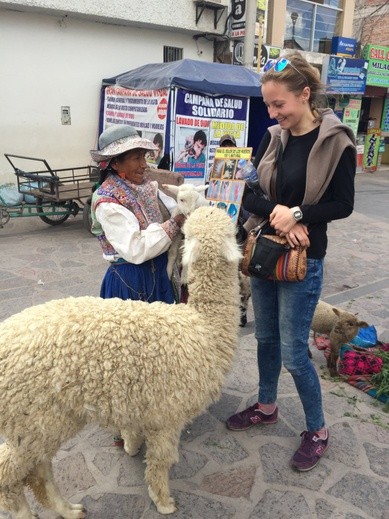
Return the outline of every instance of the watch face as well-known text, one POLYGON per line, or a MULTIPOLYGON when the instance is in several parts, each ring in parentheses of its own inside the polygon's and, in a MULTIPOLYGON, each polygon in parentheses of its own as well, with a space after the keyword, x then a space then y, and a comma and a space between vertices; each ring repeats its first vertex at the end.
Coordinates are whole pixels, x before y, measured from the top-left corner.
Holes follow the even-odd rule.
POLYGON ((294 211, 293 215, 296 220, 300 220, 302 217, 302 212, 299 210, 295 210, 297 211, 294 211))

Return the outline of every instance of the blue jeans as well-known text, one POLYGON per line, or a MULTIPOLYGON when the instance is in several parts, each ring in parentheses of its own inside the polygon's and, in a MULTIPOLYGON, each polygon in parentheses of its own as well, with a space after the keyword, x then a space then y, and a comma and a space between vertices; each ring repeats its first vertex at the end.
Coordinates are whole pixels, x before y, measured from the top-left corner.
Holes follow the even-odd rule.
POLYGON ((308 343, 310 328, 315 308, 321 293, 323 274, 323 260, 309 259, 306 277, 302 282, 277 282, 251 277, 252 298, 255 320, 255 335, 258 342, 258 348, 257 352, 259 371, 259 402, 265 404, 275 403, 277 398, 277 389, 282 363, 292 376, 305 412, 307 431, 314 432, 320 430, 324 425, 324 420, 320 382, 316 371, 308 355, 308 343))

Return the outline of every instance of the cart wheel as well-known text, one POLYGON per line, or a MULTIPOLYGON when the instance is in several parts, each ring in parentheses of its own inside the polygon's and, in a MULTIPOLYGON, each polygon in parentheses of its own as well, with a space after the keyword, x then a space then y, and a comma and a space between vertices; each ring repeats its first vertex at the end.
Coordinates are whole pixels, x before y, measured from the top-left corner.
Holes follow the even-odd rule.
POLYGON ((91 214, 91 199, 88 199, 85 203, 84 207, 83 208, 83 223, 85 228, 90 232, 91 232, 92 221, 91 214))
POLYGON ((74 202, 72 201, 65 202, 62 204, 55 202, 46 202, 41 198, 37 198, 36 204, 37 208, 37 212, 46 214, 38 214, 41 220, 50 225, 56 226, 61 224, 66 221, 71 214, 74 214, 74 202), (59 211, 66 214, 52 214, 59 211))
POLYGON ((10 219, 10 216, 7 210, 3 208, 0 208, 0 228, 4 227, 4 225, 8 223, 10 219))

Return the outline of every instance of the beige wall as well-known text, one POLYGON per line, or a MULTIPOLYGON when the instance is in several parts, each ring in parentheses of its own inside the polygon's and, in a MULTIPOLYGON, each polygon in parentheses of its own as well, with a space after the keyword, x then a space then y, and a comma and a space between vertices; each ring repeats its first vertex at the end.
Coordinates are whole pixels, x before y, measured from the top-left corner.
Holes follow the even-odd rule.
POLYGON ((163 45, 182 47, 184 58, 196 59, 213 62, 213 43, 202 38, 195 42, 189 33, 168 30, 159 30, 102 23, 73 17, 7 10, 0 7, 1 80, 0 85, 1 112, 0 123, 0 184, 16 181, 13 170, 4 157, 5 153, 45 158, 54 169, 82 166, 92 163, 88 150, 95 148, 97 137, 100 102, 101 79, 111 77, 148 63, 163 62, 163 45), (61 125, 61 106, 70 106, 71 116, 71 125, 61 125))

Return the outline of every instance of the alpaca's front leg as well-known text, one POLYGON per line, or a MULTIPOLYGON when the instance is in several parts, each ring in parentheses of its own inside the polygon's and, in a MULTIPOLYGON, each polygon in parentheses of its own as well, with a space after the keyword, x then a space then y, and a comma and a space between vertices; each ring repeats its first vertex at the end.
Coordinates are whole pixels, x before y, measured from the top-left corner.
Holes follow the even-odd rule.
POLYGON ((12 444, 4 443, 0 446, 0 508, 11 512, 14 519, 33 519, 37 516, 31 510, 25 496, 23 486, 23 480, 25 479, 28 465, 23 465, 23 455, 18 452, 12 444))
POLYGON ((179 249, 182 239, 180 235, 176 235, 168 251, 168 254, 167 273, 170 280, 172 277, 175 262, 177 261, 179 249))
POLYGON ((329 370, 329 373, 331 377, 335 377, 338 375, 337 368, 337 361, 339 357, 339 348, 335 347, 331 344, 331 347, 329 356, 327 360, 327 366, 329 370))
POLYGON ((12 517, 15 519, 35 519, 38 517, 37 514, 32 512, 28 504, 23 491, 23 486, 21 483, 14 486, 4 488, 0 487, 0 507, 3 508, 12 513, 12 517))
POLYGON ((54 480, 51 462, 42 462, 30 473, 26 480, 27 485, 31 488, 36 498, 43 506, 55 511, 62 517, 65 519, 83 519, 86 517, 86 513, 82 504, 74 504, 70 503, 62 497, 54 480))
POLYGON ((124 441, 124 449, 130 456, 134 456, 138 454, 142 445, 144 441, 144 437, 138 432, 134 430, 129 431, 125 430, 121 432, 121 436, 124 441))
POLYGON ((175 431, 155 431, 151 434, 146 433, 146 443, 147 445, 145 478, 148 485, 149 496, 153 501, 159 513, 166 515, 174 513, 177 510, 174 499, 170 496, 169 481, 169 470, 172 464, 178 461, 178 450, 179 434, 175 431))

